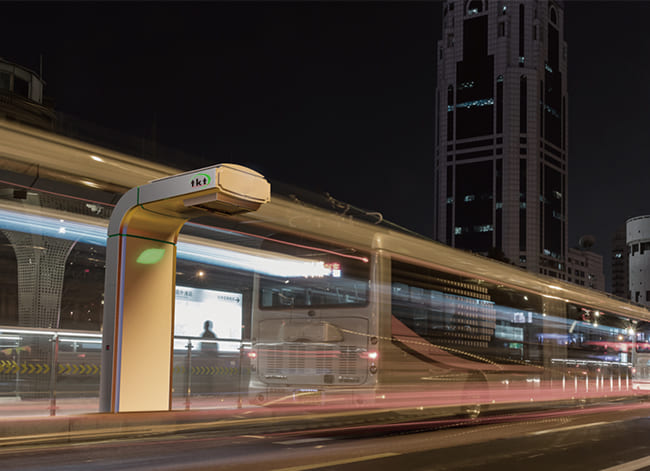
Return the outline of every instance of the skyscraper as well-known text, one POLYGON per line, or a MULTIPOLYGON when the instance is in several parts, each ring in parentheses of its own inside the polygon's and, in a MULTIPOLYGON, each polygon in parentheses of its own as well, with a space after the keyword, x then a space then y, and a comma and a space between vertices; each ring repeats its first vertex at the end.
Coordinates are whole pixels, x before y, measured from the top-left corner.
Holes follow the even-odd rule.
POLYGON ((640 303, 650 307, 650 270, 647 269, 650 267, 650 215, 645 215, 628 219, 626 223, 626 243, 628 247, 629 287, 629 299, 637 303, 640 303))
POLYGON ((484 254, 501 253, 511 262, 529 270, 565 279, 568 231, 567 55, 563 26, 563 1, 446 0, 443 4, 442 39, 438 42, 437 65, 435 181, 436 186, 435 235, 438 240, 452 246, 484 254))
POLYGON ((611 252, 611 293, 623 299, 630 299, 629 272, 629 257, 630 255, 629 248, 626 242, 626 225, 615 232, 611 242, 612 251, 611 252))

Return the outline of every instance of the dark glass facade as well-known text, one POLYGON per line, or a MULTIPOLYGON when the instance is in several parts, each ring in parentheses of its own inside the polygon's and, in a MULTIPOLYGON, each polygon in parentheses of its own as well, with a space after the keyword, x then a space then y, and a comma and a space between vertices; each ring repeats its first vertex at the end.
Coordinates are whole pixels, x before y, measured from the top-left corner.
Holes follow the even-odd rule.
POLYGON ((533 271, 565 278, 567 250, 567 149, 566 48, 562 26, 562 4, 555 2, 519 2, 511 5, 485 1, 466 2, 453 11, 449 1, 442 3, 445 16, 443 39, 439 42, 438 73, 438 93, 447 95, 446 103, 440 103, 437 124, 439 144, 436 152, 439 187, 437 193, 436 238, 452 246, 484 254, 499 248, 508 260, 533 271))
POLYGON ((488 17, 485 15, 465 20, 463 28, 463 60, 457 63, 456 130, 456 139, 463 139, 485 135, 492 134, 493 130, 494 86, 493 79, 494 57, 487 54, 487 41, 488 17))
POLYGON ((493 162, 488 160, 483 162, 460 165, 456 167, 456 189, 455 196, 456 206, 455 237, 456 247, 473 251, 486 252, 493 246, 493 220, 492 216, 493 200, 493 162))

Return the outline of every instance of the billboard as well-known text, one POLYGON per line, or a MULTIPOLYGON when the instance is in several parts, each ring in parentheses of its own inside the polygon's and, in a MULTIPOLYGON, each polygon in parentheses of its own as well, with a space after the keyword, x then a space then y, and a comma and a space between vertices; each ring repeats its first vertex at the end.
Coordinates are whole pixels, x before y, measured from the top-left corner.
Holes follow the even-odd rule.
MULTIPOLYGON (((174 336, 193 337, 191 341, 195 350, 239 351, 239 342, 218 341, 218 339, 234 339, 241 340, 242 328, 242 294, 238 293, 188 287, 176 286, 174 326, 174 336), (200 339, 206 339, 202 343, 200 339)), ((174 339, 174 350, 185 350, 188 343, 188 339, 174 339)))

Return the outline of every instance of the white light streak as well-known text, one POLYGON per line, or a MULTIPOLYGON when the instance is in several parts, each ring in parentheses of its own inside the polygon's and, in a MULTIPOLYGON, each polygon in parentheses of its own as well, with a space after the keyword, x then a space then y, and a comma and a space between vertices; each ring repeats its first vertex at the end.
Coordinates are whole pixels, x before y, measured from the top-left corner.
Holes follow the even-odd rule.
MULTIPOLYGON (((177 255, 181 259, 241 270, 255 272, 278 277, 324 277, 332 274, 332 269, 325 266, 324 262, 304 259, 271 252, 264 252, 260 250, 253 253, 251 249, 242 248, 241 252, 229 249, 178 241, 177 246, 177 255)), ((8 210, 0 210, 0 228, 32 234, 37 234, 62 239, 80 241, 86 243, 105 246, 107 238, 107 227, 71 221, 62 223, 60 219, 8 210)))

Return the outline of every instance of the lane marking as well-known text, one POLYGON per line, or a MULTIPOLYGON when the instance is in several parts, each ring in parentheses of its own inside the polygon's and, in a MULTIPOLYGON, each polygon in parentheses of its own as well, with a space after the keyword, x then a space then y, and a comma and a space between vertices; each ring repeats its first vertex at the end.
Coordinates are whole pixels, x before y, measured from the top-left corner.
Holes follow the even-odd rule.
POLYGON ((318 438, 313 438, 297 439, 278 442, 272 442, 275 444, 289 445, 300 444, 325 441, 332 440, 334 439, 330 437, 322 437, 318 438))
POLYGON ((314 463, 306 465, 283 468, 277 468, 271 471, 304 471, 323 467, 340 465, 371 460, 401 455, 401 453, 390 453, 385 453, 365 456, 361 457, 318 463, 314 463))
POLYGON ((588 424, 571 426, 556 428, 539 431, 530 433, 530 435, 540 435, 545 434, 565 431, 591 427, 607 424, 610 424, 614 422, 597 422, 588 424))
POLYGON ((599 471, 633 471, 641 469, 646 467, 650 465, 650 456, 646 456, 646 457, 611 467, 606 468, 599 471))

